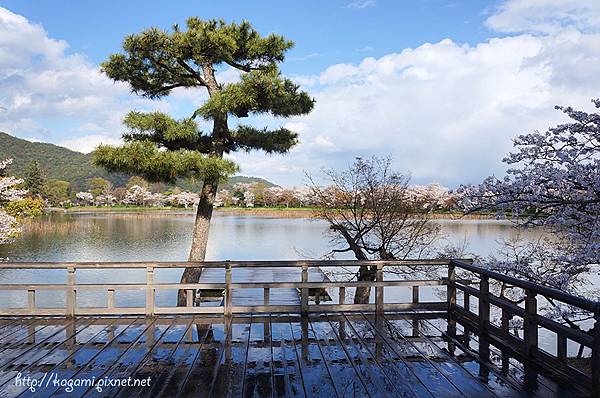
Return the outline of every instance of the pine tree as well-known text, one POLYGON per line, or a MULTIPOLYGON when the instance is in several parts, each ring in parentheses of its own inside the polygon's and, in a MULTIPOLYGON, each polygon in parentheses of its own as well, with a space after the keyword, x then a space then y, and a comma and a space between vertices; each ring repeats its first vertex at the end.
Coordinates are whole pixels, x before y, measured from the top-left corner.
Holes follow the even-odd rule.
MULTIPOLYGON (((229 127, 229 117, 244 118, 254 114, 270 114, 279 118, 305 114, 311 111, 314 103, 307 93, 300 91, 298 86, 282 76, 278 66, 294 43, 274 33, 263 38, 248 22, 227 24, 222 20, 202 20, 193 16, 187 20, 187 30, 181 30, 176 24, 170 33, 154 28, 126 37, 123 44, 123 53, 111 55, 108 61, 102 64, 103 71, 112 79, 129 83, 133 92, 145 97, 155 99, 168 96, 174 88, 198 88, 208 91, 208 99, 188 118, 176 120, 162 113, 129 113, 123 122, 130 130, 122 136, 126 144, 121 147, 100 146, 95 153, 95 163, 111 171, 120 171, 142 176, 151 182, 172 182, 178 178, 195 178, 203 181, 189 256, 190 261, 204 261, 213 205, 219 182, 239 170, 234 163, 223 158, 224 154, 241 150, 247 151, 261 150, 267 153, 284 153, 297 143, 297 134, 285 128, 271 130, 242 124, 229 127), (218 83, 216 70, 225 67, 235 68, 241 73, 240 81, 226 84, 218 83), (202 132, 196 122, 198 118, 212 123, 212 132, 202 132)), ((199 281, 201 269, 186 269, 182 277, 182 283, 193 283, 199 281)), ((185 305, 185 297, 180 290, 178 305, 185 305)))
POLYGON ((30 196, 34 196, 38 197, 42 194, 42 189, 45 183, 45 179, 42 170, 38 161, 33 161, 29 164, 25 174, 24 182, 23 184, 25 189, 27 189, 30 196))

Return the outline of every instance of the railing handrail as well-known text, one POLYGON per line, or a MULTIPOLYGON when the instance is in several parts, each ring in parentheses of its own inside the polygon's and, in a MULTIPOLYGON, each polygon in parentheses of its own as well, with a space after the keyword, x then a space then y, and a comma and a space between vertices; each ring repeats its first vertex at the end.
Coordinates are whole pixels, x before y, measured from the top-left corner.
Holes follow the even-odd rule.
POLYGON ((529 281, 520 279, 489 270, 476 265, 467 263, 461 260, 451 260, 450 263, 455 266, 499 281, 504 282, 516 287, 528 290, 540 295, 557 300, 566 304, 572 305, 591 312, 596 313, 600 312, 600 302, 573 295, 557 289, 545 286, 529 281))
POLYGON ((104 268, 143 269, 150 267, 157 269, 182 268, 225 268, 230 265, 235 268, 286 267, 292 268, 305 266, 312 267, 348 267, 364 265, 403 266, 424 266, 449 265, 451 260, 447 259, 408 259, 404 260, 287 260, 248 260, 238 261, 234 260, 193 262, 189 261, 151 261, 129 262, 0 262, 0 269, 67 269, 71 268, 80 269, 100 269, 104 268))

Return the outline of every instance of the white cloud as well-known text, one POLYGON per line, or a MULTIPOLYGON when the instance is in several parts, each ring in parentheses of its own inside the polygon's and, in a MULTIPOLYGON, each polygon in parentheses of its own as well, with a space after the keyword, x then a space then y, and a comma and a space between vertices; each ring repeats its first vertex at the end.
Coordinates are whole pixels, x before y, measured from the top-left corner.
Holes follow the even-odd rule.
MULTIPOLYGON (((559 104, 590 108, 590 99, 597 97, 600 90, 600 79, 594 78, 600 61, 600 35, 569 31, 556 35, 535 36, 527 35, 493 39, 473 46, 456 44, 449 39, 377 58, 365 58, 359 65, 340 64, 329 67, 322 73, 306 80, 320 82, 313 92, 317 102, 313 112, 302 119, 301 144, 284 160, 291 166, 290 175, 277 174, 278 182, 283 184, 301 174, 303 169, 315 172, 320 166, 339 167, 357 156, 393 154, 398 169, 410 171, 417 182, 439 181, 451 185, 467 182, 476 182, 493 173, 502 173, 504 168, 500 161, 512 148, 512 138, 519 134, 544 129, 566 119, 552 107, 559 104)), ((260 173, 256 168, 260 163, 252 163, 253 172, 260 173)), ((244 160, 243 166, 257 160, 244 160)))
POLYGON ((89 134, 85 127, 91 124, 96 126, 95 133, 101 132, 104 136, 116 139, 122 133, 121 120, 127 110, 132 109, 164 108, 168 106, 163 102, 153 102, 133 97, 125 84, 115 83, 100 72, 98 67, 79 54, 67 54, 67 43, 49 38, 46 31, 40 26, 31 23, 27 19, 8 10, 0 7, 0 104, 4 109, 0 116, 0 130, 23 137, 34 137, 43 141, 51 141, 56 142, 70 135, 75 141, 78 133, 89 134))
POLYGON ((355 0, 347 4, 347 8, 362 9, 372 7, 376 5, 376 0, 355 0))
POLYGON ((118 138, 107 136, 95 134, 89 135, 75 138, 63 140, 56 144, 70 149, 74 151, 86 153, 92 152, 98 145, 102 144, 115 145, 119 145, 123 142, 118 138))
POLYGON ((566 29, 574 29, 585 32, 597 32, 600 28, 600 1, 596 0, 507 0, 500 5, 495 14, 486 19, 486 25, 490 28, 500 32, 515 33, 526 32, 555 34, 566 29))

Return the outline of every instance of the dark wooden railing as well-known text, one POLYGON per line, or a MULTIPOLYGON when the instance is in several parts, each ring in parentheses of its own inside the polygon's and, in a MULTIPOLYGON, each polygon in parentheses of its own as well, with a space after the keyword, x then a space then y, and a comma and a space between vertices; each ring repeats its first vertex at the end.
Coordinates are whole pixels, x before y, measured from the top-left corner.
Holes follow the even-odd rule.
POLYGON ((515 354, 534 360, 545 368, 549 365, 554 369, 565 374, 577 382, 590 386, 600 394, 600 302, 593 301, 528 281, 519 279, 482 268, 460 260, 451 260, 448 270, 448 309, 450 316, 464 324, 470 325, 473 332, 486 336, 494 343, 507 347, 512 347, 515 354), (538 310, 539 299, 566 305, 590 314, 593 324, 589 332, 563 324, 541 314, 538 310), (568 339, 591 350, 591 377, 570 364, 567 353, 568 339), (490 285, 493 281, 521 291, 524 298, 523 307, 510 300, 490 293, 490 285), (541 327, 557 334, 556 354, 550 354, 539 347, 539 331, 541 327), (456 277, 457 270, 463 270, 479 278, 478 288, 466 284, 456 277), (523 337, 509 332, 510 321, 515 317, 523 319, 523 337), (499 326, 489 321, 493 306, 499 310, 501 322, 499 326), (477 313, 471 310, 471 296, 477 299, 477 313), (462 304, 456 302, 457 291, 462 291, 463 300, 462 304))

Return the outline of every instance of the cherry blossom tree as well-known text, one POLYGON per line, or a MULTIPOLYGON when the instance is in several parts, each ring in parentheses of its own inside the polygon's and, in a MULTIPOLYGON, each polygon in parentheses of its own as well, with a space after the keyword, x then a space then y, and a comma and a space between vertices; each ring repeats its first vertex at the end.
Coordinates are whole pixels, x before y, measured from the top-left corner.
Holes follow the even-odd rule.
MULTIPOLYGON (((17 219, 13 216, 6 213, 4 206, 8 202, 20 199, 28 192, 25 190, 19 189, 16 187, 24 181, 8 175, 8 177, 0 177, 0 244, 10 243, 20 231, 17 219)), ((12 159, 8 159, 0 162, 0 172, 4 171, 8 165, 12 164, 12 159)), ((4 175, 1 172, 0 175, 4 175)))
MULTIPOLYGON (((390 158, 373 157, 369 159, 358 158, 347 170, 340 172, 332 170, 325 172, 325 178, 329 181, 330 187, 321 187, 312 177, 308 176, 312 194, 318 205, 317 216, 328 222, 332 242, 335 247, 331 252, 331 257, 338 253, 352 253, 357 260, 379 259, 386 260, 413 258, 421 258, 431 251, 434 243, 440 236, 440 227, 430 222, 429 212, 414 213, 410 205, 410 197, 408 191, 409 177, 393 170, 390 158)), ((375 281, 376 266, 361 265, 355 276, 360 281, 375 281)), ((354 297, 354 303, 368 303, 371 287, 358 287, 354 297)), ((390 272, 405 272, 402 266, 390 272)))
POLYGON ((94 203, 94 196, 92 193, 88 192, 78 192, 75 196, 78 201, 79 201, 83 204, 90 205, 94 203))
POLYGON ((174 206, 181 206, 185 208, 191 207, 198 204, 199 200, 199 196, 197 193, 185 192, 181 192, 179 193, 170 195, 168 199, 174 206))
MULTIPOLYGON (((571 120, 543 131, 518 136, 514 142, 516 151, 508 155, 504 160, 510 167, 502 179, 489 177, 481 185, 462 187, 460 204, 467 212, 482 211, 494 211, 501 217, 508 217, 521 229, 533 226, 539 227, 547 234, 534 242, 527 242, 519 239, 504 243, 499 253, 484 260, 482 264, 494 270, 574 294, 592 297, 597 295, 587 278, 591 272, 597 272, 600 261, 600 114, 586 112, 569 107, 556 107, 571 120)), ((548 299, 541 311, 572 327, 579 328, 577 322, 591 316, 548 299)), ((512 289, 500 285, 498 294, 515 302, 523 301, 522 293, 516 296, 512 289)), ((592 100, 596 109, 600 109, 600 100, 592 100)))
MULTIPOLYGON (((505 158, 504 162, 511 166, 503 179, 489 177, 479 186, 463 187, 463 205, 467 211, 494 210, 501 216, 507 215, 520 226, 542 226, 557 237, 553 245, 564 245, 565 252, 555 259, 568 265, 592 265, 600 263, 600 114, 576 110, 571 107, 555 107, 569 117, 571 121, 551 128, 542 133, 536 132, 517 137, 514 142, 517 151, 505 158)), ((593 100, 595 107, 600 110, 600 100, 593 100)))

